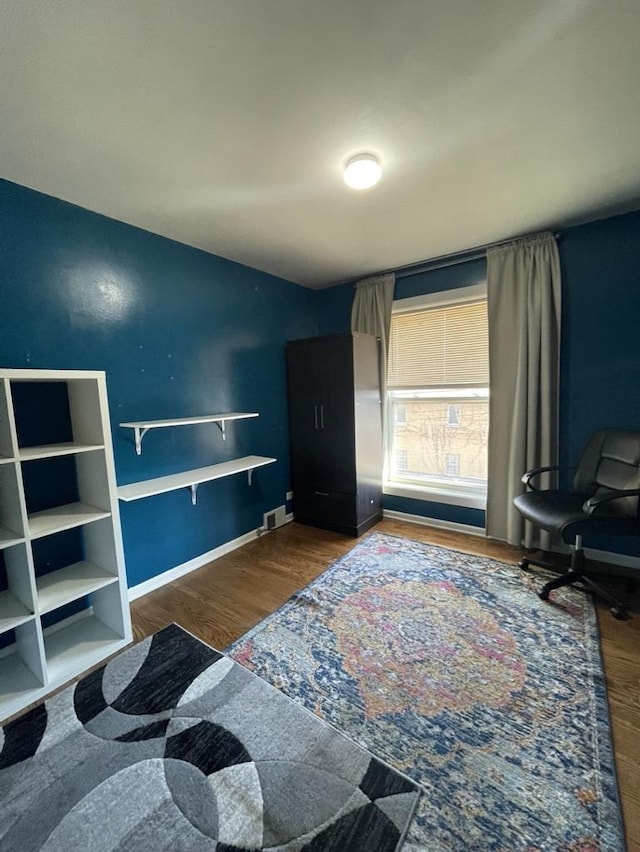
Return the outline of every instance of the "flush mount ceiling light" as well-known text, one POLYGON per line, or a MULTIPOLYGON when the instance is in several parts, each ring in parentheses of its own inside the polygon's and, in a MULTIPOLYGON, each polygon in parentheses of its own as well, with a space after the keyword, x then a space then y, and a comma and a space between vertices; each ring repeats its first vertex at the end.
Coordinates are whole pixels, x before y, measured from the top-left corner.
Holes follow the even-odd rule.
POLYGON ((343 175, 345 183, 350 187, 356 189, 366 189, 372 187, 379 181, 382 174, 382 169, 378 157, 369 153, 361 153, 353 156, 346 162, 343 175))

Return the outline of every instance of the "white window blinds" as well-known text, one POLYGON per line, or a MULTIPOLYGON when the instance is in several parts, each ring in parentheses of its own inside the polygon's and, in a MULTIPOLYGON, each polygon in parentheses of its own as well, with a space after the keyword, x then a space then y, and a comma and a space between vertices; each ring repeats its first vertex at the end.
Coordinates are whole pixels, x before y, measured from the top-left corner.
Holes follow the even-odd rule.
POLYGON ((489 381, 487 303, 483 301, 450 305, 394 314, 391 322, 390 345, 388 371, 388 390, 488 387, 489 381))

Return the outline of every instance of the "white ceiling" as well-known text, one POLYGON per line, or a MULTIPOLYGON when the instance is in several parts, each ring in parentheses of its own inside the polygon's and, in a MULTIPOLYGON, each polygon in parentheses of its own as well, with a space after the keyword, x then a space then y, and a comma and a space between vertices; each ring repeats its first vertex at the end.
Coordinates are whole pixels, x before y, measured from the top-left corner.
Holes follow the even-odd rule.
POLYGON ((152 0, 4 0, 0 5, 0 174, 6 178, 126 222, 311 287, 320 287, 543 228, 560 226, 640 207, 640 2, 634 0, 152 0), (341 167, 346 158, 360 149, 379 153, 386 172, 377 188, 357 193, 342 184, 341 167))

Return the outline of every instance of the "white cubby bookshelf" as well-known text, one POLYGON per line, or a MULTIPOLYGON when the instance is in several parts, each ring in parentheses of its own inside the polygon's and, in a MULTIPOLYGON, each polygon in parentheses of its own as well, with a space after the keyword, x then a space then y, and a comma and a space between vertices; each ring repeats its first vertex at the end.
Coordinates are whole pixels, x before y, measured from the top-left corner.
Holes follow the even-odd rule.
POLYGON ((131 630, 105 378, 102 371, 62 371, 27 369, 0 369, 0 723, 130 643, 131 630))

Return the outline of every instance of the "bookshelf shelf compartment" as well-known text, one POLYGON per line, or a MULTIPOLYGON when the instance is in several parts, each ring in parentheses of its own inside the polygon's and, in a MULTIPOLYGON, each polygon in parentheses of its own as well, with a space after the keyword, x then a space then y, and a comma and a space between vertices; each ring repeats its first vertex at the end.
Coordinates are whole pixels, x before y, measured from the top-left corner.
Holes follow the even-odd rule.
POLYGON ((42 615, 115 582, 119 579, 100 566, 98 566, 87 560, 78 562, 36 578, 36 582, 39 612, 42 615))
POLYGON ((28 621, 34 617, 33 613, 9 590, 0 592, 0 633, 3 633, 16 627, 28 621))
POLYGON ((109 513, 92 506, 78 502, 41 511, 28 516, 29 524, 29 535, 33 539, 81 526, 108 517, 109 513))
POLYGON ((0 549, 10 547, 23 541, 24 539, 15 531, 0 527, 0 549))
POLYGON ((74 676, 78 669, 85 670, 101 660, 107 655, 125 645, 128 641, 94 615, 88 615, 59 629, 51 631, 44 639, 47 670, 50 681, 57 683, 62 683, 74 676))
POLYGON ((42 684, 30 670, 22 659, 17 653, 14 652, 0 659, 0 693, 3 697, 3 701, 10 713, 16 711, 33 700, 34 693, 42 688, 42 684))

